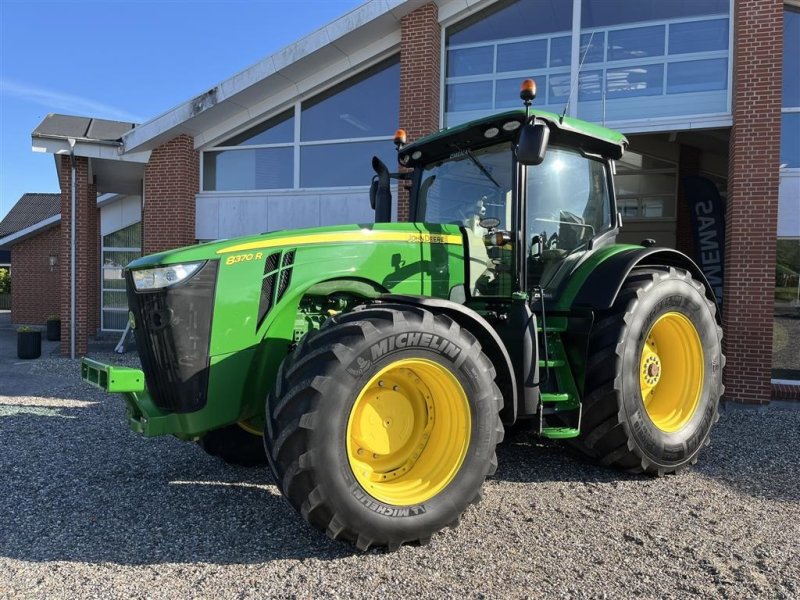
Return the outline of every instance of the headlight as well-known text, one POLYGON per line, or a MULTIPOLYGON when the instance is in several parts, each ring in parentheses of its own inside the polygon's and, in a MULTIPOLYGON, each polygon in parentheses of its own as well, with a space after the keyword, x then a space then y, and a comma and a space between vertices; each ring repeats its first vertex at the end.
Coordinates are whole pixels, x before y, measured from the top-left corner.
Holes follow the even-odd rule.
POLYGON ((157 268, 136 270, 132 271, 132 276, 134 285, 137 290, 147 290, 158 289, 177 284, 191 277, 194 273, 198 271, 205 261, 171 265, 157 268))

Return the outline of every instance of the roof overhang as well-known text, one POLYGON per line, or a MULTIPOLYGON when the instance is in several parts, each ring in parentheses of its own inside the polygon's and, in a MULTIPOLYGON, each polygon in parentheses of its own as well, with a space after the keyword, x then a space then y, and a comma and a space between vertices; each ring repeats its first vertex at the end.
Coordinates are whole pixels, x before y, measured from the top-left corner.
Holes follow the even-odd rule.
MULTIPOLYGON (((432 0, 374 0, 365 3, 314 32, 167 112, 125 133, 122 137, 124 154, 151 150, 182 133, 192 136, 196 148, 212 145, 235 130, 244 128, 261 120, 269 114, 284 110, 296 102, 321 91, 399 51, 402 18, 432 0)), ((434 0, 439 7, 439 22, 446 22, 482 9, 497 0, 434 0)))
POLYGON ((85 139, 81 140, 59 136, 50 136, 38 134, 32 134, 32 151, 39 153, 48 153, 56 155, 70 155, 72 149, 75 156, 132 162, 146 164, 150 155, 149 151, 136 152, 123 154, 121 143, 85 139), (70 140, 74 140, 74 148, 71 148, 70 140))
POLYGON ((23 240, 43 232, 59 224, 62 216, 58 214, 43 220, 37 223, 0 239, 0 249, 4 249, 10 247, 23 240))

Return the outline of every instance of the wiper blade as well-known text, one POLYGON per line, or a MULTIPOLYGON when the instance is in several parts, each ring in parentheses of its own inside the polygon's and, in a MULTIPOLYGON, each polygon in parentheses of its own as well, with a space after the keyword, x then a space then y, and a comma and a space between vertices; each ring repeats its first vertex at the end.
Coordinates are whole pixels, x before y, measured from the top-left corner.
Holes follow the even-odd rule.
POLYGON ((501 186, 486 168, 469 149, 463 150, 468 157, 473 163, 481 172, 485 176, 499 189, 503 190, 501 186))

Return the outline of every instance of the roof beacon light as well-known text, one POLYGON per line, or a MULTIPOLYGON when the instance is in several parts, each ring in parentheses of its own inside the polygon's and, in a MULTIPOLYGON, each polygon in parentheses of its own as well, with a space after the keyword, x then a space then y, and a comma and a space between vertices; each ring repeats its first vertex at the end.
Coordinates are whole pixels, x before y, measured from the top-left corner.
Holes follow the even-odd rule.
POLYGON ((520 86, 520 97, 523 101, 526 111, 526 120, 528 115, 528 110, 536 96, 536 82, 532 79, 525 79, 520 86))
POLYGON ((403 129, 397 129, 395 133, 393 142, 399 151, 407 142, 407 132, 403 129))

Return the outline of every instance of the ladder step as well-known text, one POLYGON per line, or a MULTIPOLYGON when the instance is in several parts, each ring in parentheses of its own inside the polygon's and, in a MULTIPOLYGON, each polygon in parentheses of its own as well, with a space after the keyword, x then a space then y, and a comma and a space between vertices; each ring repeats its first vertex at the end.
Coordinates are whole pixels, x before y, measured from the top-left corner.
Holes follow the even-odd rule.
POLYGON ((553 360, 539 360, 539 367, 550 367, 552 368, 557 367, 562 367, 566 365, 566 361, 558 359, 553 360))
POLYGON ((542 392, 541 395, 541 401, 544 403, 570 403, 573 399, 571 395, 567 393, 550 393, 542 392))
POLYGON ((565 439, 578 437, 580 433, 580 430, 576 428, 562 427, 543 427, 540 433, 542 436, 552 439, 565 439))

